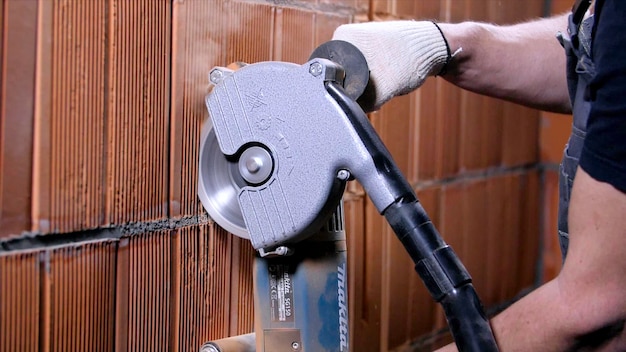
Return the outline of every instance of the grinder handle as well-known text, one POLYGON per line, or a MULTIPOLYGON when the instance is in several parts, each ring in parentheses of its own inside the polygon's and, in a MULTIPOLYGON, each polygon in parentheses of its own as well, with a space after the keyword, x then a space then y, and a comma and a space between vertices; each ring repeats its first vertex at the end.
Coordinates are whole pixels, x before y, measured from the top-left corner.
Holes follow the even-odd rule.
POLYGON ((434 299, 443 306, 448 325, 459 351, 499 351, 494 336, 477 294, 473 286, 471 277, 450 246, 444 242, 418 200, 408 194, 408 203, 403 198, 385 210, 384 215, 390 225, 415 263, 415 268, 434 299))
POLYGON ((400 171, 387 149, 360 107, 344 91, 342 87, 333 82, 328 82, 325 88, 342 109, 359 139, 354 142, 361 143, 371 158, 373 166, 368 174, 354 173, 355 178, 360 181, 369 197, 373 200, 379 211, 383 214, 413 260, 417 271, 434 299, 443 305, 451 332, 459 351, 484 352, 499 351, 493 333, 471 281, 471 277, 456 255, 441 237, 418 200, 410 185, 400 171), (376 198, 393 200, 387 204, 379 202, 376 198), (371 179, 379 180, 379 183, 371 183, 371 179))

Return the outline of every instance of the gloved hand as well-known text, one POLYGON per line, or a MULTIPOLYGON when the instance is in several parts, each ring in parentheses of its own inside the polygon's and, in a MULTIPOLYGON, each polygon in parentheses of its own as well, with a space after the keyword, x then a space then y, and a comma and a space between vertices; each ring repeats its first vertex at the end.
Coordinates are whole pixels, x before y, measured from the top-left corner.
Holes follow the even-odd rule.
POLYGON ((335 30, 332 40, 341 40, 349 42, 354 45, 362 52, 366 59, 370 70, 370 82, 364 94, 359 100, 359 104, 367 111, 377 110, 386 102, 395 96, 406 94, 420 87, 428 76, 439 74, 451 58, 450 50, 442 33, 434 23, 429 21, 384 21, 342 25, 335 30))

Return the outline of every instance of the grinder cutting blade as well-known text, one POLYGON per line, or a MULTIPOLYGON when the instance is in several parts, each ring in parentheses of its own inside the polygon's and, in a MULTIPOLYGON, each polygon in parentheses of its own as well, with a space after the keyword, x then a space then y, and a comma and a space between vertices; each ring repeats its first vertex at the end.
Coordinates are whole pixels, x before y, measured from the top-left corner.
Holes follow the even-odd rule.
POLYGON ((207 120, 202 130, 201 137, 201 144, 199 164, 199 189, 198 194, 203 205, 210 217, 226 230, 240 237, 248 239, 248 234, 237 198, 240 189, 246 184, 238 169, 238 163, 228 159, 220 150, 211 120, 207 120))
POLYGON ((211 120, 207 120, 202 130, 199 169, 199 196, 204 207, 212 219, 229 232, 243 238, 249 239, 243 216, 237 199, 243 187, 261 184, 270 177, 273 167, 273 163, 270 153, 260 146, 250 146, 237 158, 228 158, 221 152, 211 120))

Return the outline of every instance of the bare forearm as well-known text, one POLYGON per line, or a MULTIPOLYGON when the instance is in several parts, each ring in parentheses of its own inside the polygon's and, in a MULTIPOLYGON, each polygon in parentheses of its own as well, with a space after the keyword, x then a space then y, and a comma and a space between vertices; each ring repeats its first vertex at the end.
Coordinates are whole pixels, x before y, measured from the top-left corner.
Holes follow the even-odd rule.
MULTIPOLYGON (((626 195, 609 185, 595 180, 579 167, 574 183, 569 211, 570 235, 570 244, 567 258, 557 278, 537 289, 494 318, 491 323, 500 351, 626 351, 626 258, 623 254, 626 242, 626 195)), ((451 344, 441 351, 456 351, 455 347, 451 344)))
POLYGON ((554 280, 539 288, 510 307, 492 320, 492 326, 501 351, 565 351, 571 349, 575 336, 575 329, 572 325, 572 312, 567 309, 564 298, 560 296, 560 289, 558 281, 554 280))
POLYGON ((567 88, 564 51, 556 39, 556 32, 566 33, 567 15, 509 26, 497 26, 484 23, 468 22, 456 24, 439 24, 453 52, 463 48, 453 59, 444 78, 461 88, 545 110, 560 112, 570 112, 571 108, 567 88))
MULTIPOLYGON (((559 298, 559 287, 555 280, 534 291, 491 320, 491 323, 500 351, 564 351, 571 347, 571 335, 567 331, 573 329, 563 323, 564 317, 569 314, 562 306, 563 300, 559 298)), ((457 351, 456 346, 452 344, 439 350, 439 352, 448 352, 457 351)))
MULTIPOLYGON (((559 279, 555 279, 534 291, 491 320, 491 324, 500 350, 504 352, 543 351, 547 352, 574 351, 620 351, 624 346, 623 320, 613 317, 608 317, 607 312, 601 312, 602 317, 594 317, 599 309, 594 309, 594 303, 602 305, 608 303, 601 299, 602 295, 587 295, 583 292, 574 292, 573 294, 582 296, 579 302, 572 302, 572 292, 563 292, 570 290, 562 288, 559 279)), ((452 352, 457 350, 455 344, 450 344, 437 352, 452 352)), ((618 311, 622 307, 613 304, 614 309, 618 311)))

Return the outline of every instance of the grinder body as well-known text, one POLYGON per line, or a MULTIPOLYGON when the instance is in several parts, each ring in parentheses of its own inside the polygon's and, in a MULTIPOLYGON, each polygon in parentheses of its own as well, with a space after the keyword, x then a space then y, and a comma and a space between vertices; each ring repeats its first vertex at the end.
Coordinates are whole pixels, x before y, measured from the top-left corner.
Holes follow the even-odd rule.
POLYGON ((453 336, 460 351, 497 351, 494 337, 468 273, 452 249, 443 240, 356 100, 343 87, 346 73, 340 65, 325 58, 314 58, 302 65, 279 62, 265 62, 248 65, 236 71, 215 67, 210 76, 214 89, 207 99, 211 126, 203 134, 215 136, 203 140, 201 147, 199 196, 210 215, 230 231, 251 241, 258 254, 255 272, 256 338, 258 351, 345 351, 349 346, 345 332, 348 328, 341 303, 346 302, 345 281, 345 237, 340 232, 330 236, 324 225, 335 216, 347 180, 357 179, 377 209, 387 220, 414 262, 416 270, 434 299, 442 304, 453 336), (332 337, 326 346, 323 337, 332 337))

